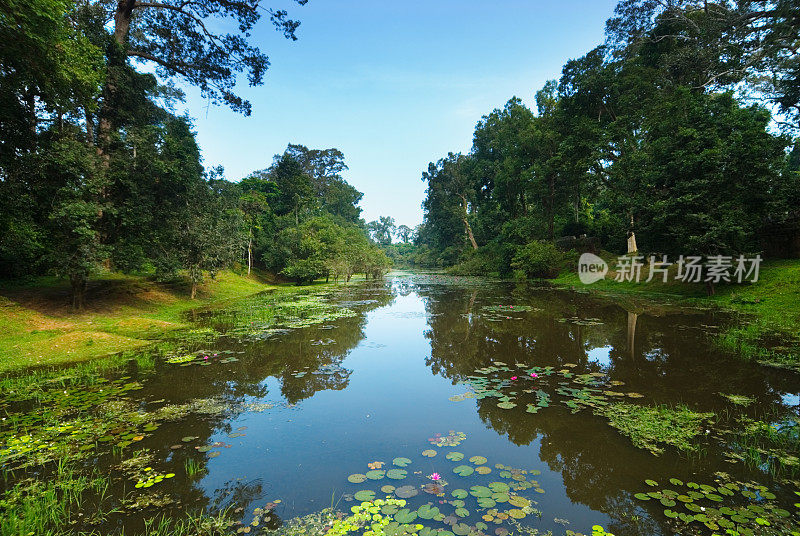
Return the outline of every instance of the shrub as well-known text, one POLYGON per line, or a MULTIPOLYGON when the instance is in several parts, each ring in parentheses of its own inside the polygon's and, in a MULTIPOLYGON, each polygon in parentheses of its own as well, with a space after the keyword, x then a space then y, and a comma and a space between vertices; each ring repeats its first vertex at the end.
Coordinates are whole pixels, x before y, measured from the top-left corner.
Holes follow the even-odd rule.
POLYGON ((552 244, 548 242, 538 241, 532 241, 525 245, 518 248, 514 256, 511 264, 513 269, 522 273, 526 278, 546 278, 550 279, 558 276, 561 266, 565 259, 563 254, 552 244))

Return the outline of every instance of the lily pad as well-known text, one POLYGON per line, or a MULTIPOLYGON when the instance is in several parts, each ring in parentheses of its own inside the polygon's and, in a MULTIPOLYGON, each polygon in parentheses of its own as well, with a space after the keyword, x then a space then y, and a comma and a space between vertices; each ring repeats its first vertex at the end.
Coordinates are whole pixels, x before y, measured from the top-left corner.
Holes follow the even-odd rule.
POLYGON ((423 451, 422 450, 422 455, 426 457, 434 457, 437 455, 437 451, 436 451, 432 449, 427 449, 423 451))
POLYGON ((452 496, 457 499, 465 499, 469 495, 467 491, 463 489, 456 489, 451 492, 452 496))
POLYGON ((375 492, 371 490, 362 490, 354 493, 354 498, 358 501, 362 502, 374 500, 375 496, 375 492))
POLYGON ((348 479, 349 482, 357 484, 362 483, 367 479, 366 475, 356 473, 358 474, 353 474, 349 475, 347 479, 348 479))
POLYGON ((398 480, 404 479, 408 474, 406 470, 402 469, 391 469, 386 472, 386 476, 391 479, 398 480))
POLYGON ((465 536, 469 534, 471 530, 470 526, 464 523, 458 523, 454 525, 453 524, 452 529, 453 533, 457 536, 465 536))
POLYGON ((409 459, 404 457, 398 457, 393 460, 393 464, 398 467, 405 467, 412 463, 413 462, 409 459))
POLYGON ((484 486, 475 485, 470 488, 470 494, 477 498, 486 497, 491 497, 493 491, 489 488, 484 486))
POLYGON ((464 454, 463 453, 452 451, 454 452, 449 452, 446 456, 446 458, 452 461, 460 461, 464 458, 464 454))
POLYGON ((382 479, 386 475, 386 471, 382 470, 371 470, 366 473, 366 477, 371 480, 378 480, 382 479))
POLYGON ((403 486, 396 488, 394 492, 396 496, 402 499, 406 499, 414 497, 419 494, 419 490, 415 486, 406 485, 408 486, 403 486))
POLYGON ((498 493, 506 493, 510 490, 510 486, 503 482, 491 482, 488 486, 493 492, 498 493))
POLYGON ((421 519, 432 519, 440 513, 439 508, 434 506, 426 505, 422 505, 417 511, 417 513, 421 519))
POLYGON ((531 505, 531 501, 526 498, 516 495, 510 497, 508 502, 512 505, 521 508, 529 507, 531 505))
POLYGON ((406 524, 411 523, 416 520, 418 514, 416 511, 412 511, 406 508, 398 511, 395 515, 395 520, 399 523, 406 524))
POLYGON ((470 466, 466 465, 461 465, 454 468, 453 472, 463 477, 469 476, 474 473, 474 468, 470 466))

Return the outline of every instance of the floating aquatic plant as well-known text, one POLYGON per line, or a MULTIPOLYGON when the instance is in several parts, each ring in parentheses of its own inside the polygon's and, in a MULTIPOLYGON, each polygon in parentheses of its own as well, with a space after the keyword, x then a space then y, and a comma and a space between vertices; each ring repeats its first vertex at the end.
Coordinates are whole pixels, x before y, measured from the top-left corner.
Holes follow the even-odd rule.
POLYGON ((455 432, 454 430, 450 430, 447 435, 445 435, 438 433, 428 439, 430 443, 438 447, 443 447, 448 446, 452 447, 457 446, 468 437, 462 432, 455 432))
MULTIPOLYGON (((789 534, 796 535, 800 534, 790 512, 775 502, 777 496, 766 487, 753 482, 734 481, 727 473, 719 472, 714 484, 683 483, 680 479, 671 478, 669 483, 680 491, 671 488, 637 493, 633 496, 638 500, 652 503, 657 502, 656 508, 660 510, 666 518, 682 527, 702 525, 711 531, 723 531, 727 534, 774 536, 789 534)), ((653 489, 659 487, 658 481, 650 480, 644 482, 653 489)), ((800 509, 800 504, 796 504, 795 508, 800 509)))
POLYGON ((670 445, 682 450, 692 450, 696 448, 693 440, 704 433, 703 425, 714 417, 714 413, 697 413, 685 407, 671 408, 664 406, 651 407, 634 405, 626 403, 615 403, 604 406, 598 413, 609 419, 609 424, 630 438, 635 446, 646 449, 655 454, 659 454, 663 452, 662 444, 670 445))
MULTIPOLYGON (((512 520, 516 521, 542 514, 535 507, 535 501, 522 495, 526 491, 545 493, 538 482, 530 477, 540 473, 537 469, 529 471, 501 464, 494 464, 500 478, 483 484, 474 483, 467 489, 459 488, 447 493, 448 484, 438 472, 422 475, 424 479, 416 485, 410 484, 398 487, 386 485, 380 487, 380 492, 389 495, 388 499, 410 501, 423 492, 422 497, 433 498, 437 501, 414 505, 410 502, 398 503, 378 503, 376 490, 362 489, 344 498, 363 502, 360 506, 352 511, 360 511, 369 503, 374 514, 380 512, 383 534, 413 534, 433 536, 452 535, 485 535, 490 523, 498 527, 512 520)), ((481 478, 493 471, 485 464, 489 461, 485 456, 475 455, 469 457, 461 452, 451 451, 444 457, 450 462, 454 473, 463 478, 481 478), (470 465, 459 463, 466 459, 470 465)), ((405 469, 390 469, 385 472, 388 478, 392 471, 400 471, 409 479, 422 473, 414 470, 410 458, 394 458, 393 464, 401 466, 405 469)), ((357 485, 362 485, 369 480, 368 473, 349 475, 348 481, 357 485)), ((369 527, 359 523, 360 530, 368 531, 369 527)), ((435 455, 435 451, 430 450, 425 456, 435 455)), ((532 532, 520 531, 524 534, 536 534, 532 532)), ((511 532, 504 528, 506 535, 511 532)), ((450 435, 459 436, 453 431, 450 435)))

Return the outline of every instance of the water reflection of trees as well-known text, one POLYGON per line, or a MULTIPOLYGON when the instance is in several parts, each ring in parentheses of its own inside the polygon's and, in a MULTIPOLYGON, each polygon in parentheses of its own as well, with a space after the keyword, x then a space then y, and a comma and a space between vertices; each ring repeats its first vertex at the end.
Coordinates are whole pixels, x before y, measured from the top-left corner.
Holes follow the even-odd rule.
POLYGON ((161 394, 170 401, 182 402, 197 398, 221 397, 231 402, 239 401, 247 397, 265 398, 268 394, 265 379, 275 377, 281 385, 281 395, 289 403, 293 404, 310 397, 322 390, 344 390, 349 380, 349 372, 340 367, 347 354, 363 339, 367 312, 390 303, 395 298, 388 284, 377 283, 336 289, 330 295, 331 302, 358 300, 357 304, 350 306, 358 315, 304 328, 290 330, 262 339, 249 340, 224 337, 206 345, 208 355, 220 354, 219 358, 210 359, 210 366, 179 367, 161 362, 157 364, 155 377, 148 381, 147 389, 161 394), (238 361, 231 363, 219 363, 220 358, 235 357, 238 361), (297 372, 306 372, 298 377, 297 372))
POLYGON ((434 297, 423 295, 426 304, 429 328, 424 334, 430 341, 431 353, 427 363, 434 372, 457 382, 494 360, 512 363, 516 362, 561 368, 567 363, 577 364, 576 372, 607 372, 611 379, 625 382, 625 390, 641 392, 654 403, 684 403, 699 410, 711 411, 723 409, 728 402, 718 393, 744 394, 758 401, 750 408, 753 414, 782 403, 781 394, 797 392, 797 379, 787 375, 777 374, 754 365, 733 361, 731 356, 715 346, 713 335, 705 326, 719 322, 711 313, 681 311, 665 308, 633 312, 611 302, 590 295, 553 290, 530 290, 526 292, 499 286, 491 288, 472 289, 453 286, 437 289, 434 297), (485 306, 514 304, 532 305, 537 311, 509 314, 513 319, 493 320, 492 315, 483 313, 485 306), (608 348, 608 363, 591 360, 590 350, 608 348), (599 325, 582 325, 574 320, 599 319, 599 325))
MULTIPOLYGON (((644 403, 684 403, 699 410, 723 412, 728 403, 719 393, 745 394, 757 400, 747 411, 753 414, 763 413, 781 403, 780 393, 797 391, 797 379, 782 377, 753 365, 732 362, 730 356, 716 348, 706 326, 719 321, 706 312, 683 313, 670 309, 624 308, 611 302, 583 294, 550 290, 519 290, 499 285, 493 288, 467 288, 445 285, 426 295, 426 288, 418 289, 426 303, 431 354, 427 361, 433 372, 458 382, 494 361, 564 368, 565 363, 575 364, 574 373, 602 372, 626 385, 621 390, 641 392, 644 403), (499 319, 483 312, 485 306, 524 304, 537 308, 531 312, 507 314, 515 319, 499 319), (591 359, 591 350, 600 348, 607 349, 609 358, 601 362, 591 359), (598 319, 600 324, 586 326, 568 319, 598 319)), ((611 529, 618 534, 658 534, 661 529, 646 517, 634 524, 628 517, 637 507, 630 495, 640 490, 644 479, 690 478, 689 470, 711 473, 721 465, 722 450, 709 444, 705 457, 691 462, 672 451, 655 458, 649 452, 635 448, 601 418, 586 411, 574 415, 557 403, 534 415, 524 412, 527 402, 535 403, 534 395, 518 394, 517 407, 512 410, 499 409, 494 398, 476 400, 478 414, 486 425, 519 446, 539 441, 539 457, 553 470, 561 473, 569 499, 606 513, 619 522, 611 529)), ((730 472, 747 471, 737 465, 730 472)))
POLYGON ((156 358, 155 369, 138 374, 136 370, 130 371, 133 376, 144 380, 144 388, 137 392, 137 399, 156 401, 154 408, 166 404, 180 405, 199 399, 214 399, 222 401, 225 409, 215 414, 194 414, 163 427, 142 441, 141 446, 160 453, 179 476, 171 481, 173 495, 180 498, 181 504, 197 509, 222 510, 231 506, 244 509, 242 515, 250 514, 252 503, 262 495, 261 481, 243 482, 237 480, 226 482, 223 487, 210 493, 199 482, 185 474, 185 463, 190 459, 199 464, 203 473, 209 458, 192 447, 209 444, 214 434, 228 434, 232 432, 231 422, 242 410, 243 402, 250 398, 262 399, 269 396, 267 380, 274 377, 280 385, 280 396, 289 404, 295 404, 323 390, 341 390, 348 386, 350 371, 342 367, 342 362, 364 337, 367 312, 391 303, 395 296, 389 283, 375 282, 336 289, 329 296, 330 302, 348 301, 348 307, 356 311, 357 315, 305 328, 291 330, 260 340, 240 340, 225 337, 205 344, 206 353, 213 356, 207 366, 180 366, 166 363, 162 356, 156 358), (199 438, 183 446, 180 438, 188 436, 199 438), (226 357, 236 357, 236 362, 220 363, 226 357))

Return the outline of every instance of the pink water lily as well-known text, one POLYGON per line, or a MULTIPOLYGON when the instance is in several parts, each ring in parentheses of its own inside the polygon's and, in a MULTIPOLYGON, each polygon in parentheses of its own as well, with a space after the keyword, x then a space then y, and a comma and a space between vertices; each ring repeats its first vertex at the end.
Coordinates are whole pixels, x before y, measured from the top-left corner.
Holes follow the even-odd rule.
POLYGON ((535 379, 539 377, 537 373, 531 373, 530 376, 535 379))
POLYGON ((516 376, 512 376, 511 378, 512 382, 513 380, 517 380, 519 378, 516 376))
POLYGON ((441 475, 437 474, 439 473, 434 472, 433 474, 429 475, 428 479, 429 478, 434 481, 437 481, 441 479, 441 475))

